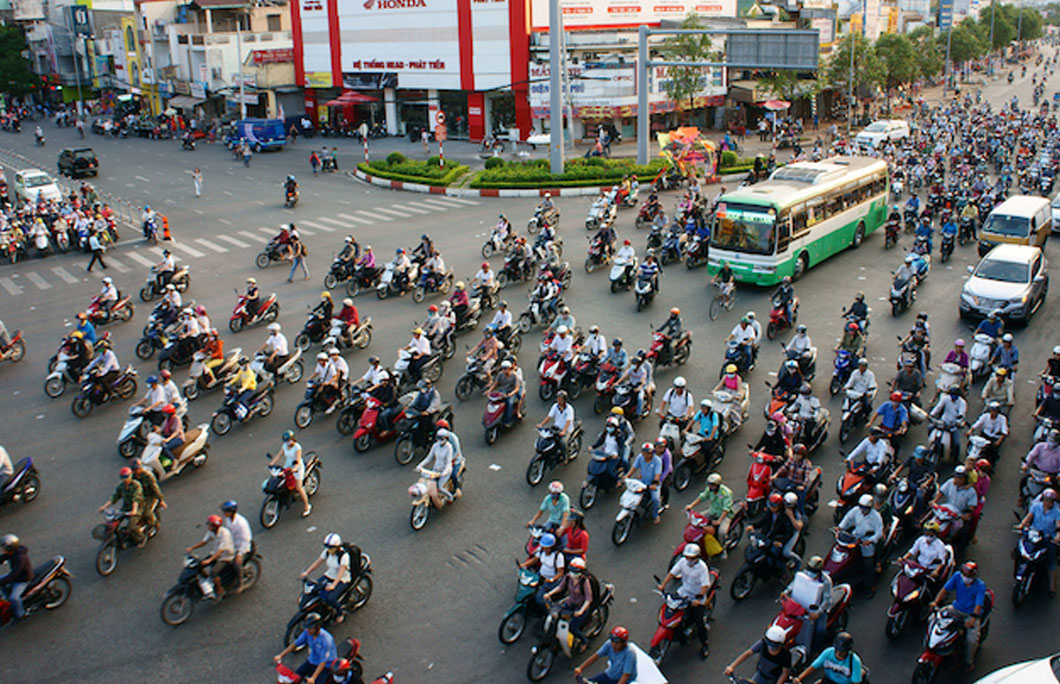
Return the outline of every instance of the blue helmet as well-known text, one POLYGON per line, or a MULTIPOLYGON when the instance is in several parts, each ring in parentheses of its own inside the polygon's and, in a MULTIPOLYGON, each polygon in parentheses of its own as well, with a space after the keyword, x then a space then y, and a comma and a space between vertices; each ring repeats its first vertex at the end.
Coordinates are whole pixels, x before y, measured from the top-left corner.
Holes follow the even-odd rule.
POLYGON ((227 500, 222 503, 220 508, 224 512, 233 512, 233 513, 237 511, 237 502, 234 500, 227 500))
POLYGON ((157 384, 159 380, 157 376, 153 375, 149 376, 148 376, 147 380, 146 380, 149 385, 153 384, 157 384))
POLYGON ((918 445, 914 450, 913 454, 914 458, 922 459, 928 456, 928 448, 922 445, 918 445))
POLYGON ((540 546, 544 548, 552 548, 556 543, 556 536, 550 533, 546 533, 540 537, 540 546))

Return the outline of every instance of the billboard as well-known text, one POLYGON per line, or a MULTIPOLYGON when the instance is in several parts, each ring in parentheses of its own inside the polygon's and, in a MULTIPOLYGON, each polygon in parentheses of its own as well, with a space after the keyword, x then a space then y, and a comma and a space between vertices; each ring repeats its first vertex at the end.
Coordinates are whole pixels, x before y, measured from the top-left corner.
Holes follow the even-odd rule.
MULTIPOLYGON (((681 21, 692 13, 708 18, 717 17, 736 17, 737 0, 560 0, 565 30, 579 30, 638 26, 642 24, 656 25, 663 20, 681 21)), ((548 0, 531 0, 531 19, 533 32, 547 31, 549 26, 548 0)))
POLYGON ((938 6, 937 25, 940 31, 946 31, 950 29, 953 23, 954 5, 954 0, 939 0, 938 6))
POLYGON ((45 16, 43 0, 12 0, 13 19, 16 21, 23 21, 44 20, 45 16))

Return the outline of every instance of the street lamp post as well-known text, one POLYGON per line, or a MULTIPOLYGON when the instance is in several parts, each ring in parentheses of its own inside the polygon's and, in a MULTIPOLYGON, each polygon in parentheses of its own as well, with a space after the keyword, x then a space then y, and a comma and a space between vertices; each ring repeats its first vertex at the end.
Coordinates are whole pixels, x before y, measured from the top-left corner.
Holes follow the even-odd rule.
POLYGON ((241 47, 241 18, 237 16, 237 54, 239 82, 240 120, 246 120, 247 116, 245 94, 243 70, 243 63, 241 47))
POLYGON ((854 92, 855 88, 854 83, 854 64, 855 36, 854 32, 850 31, 851 44, 850 49, 849 91, 848 96, 848 112, 847 135, 848 139, 850 138, 852 126, 853 112, 854 92))
POLYGON ((945 67, 945 77, 943 87, 943 96, 944 98, 949 88, 951 78, 953 73, 951 61, 951 50, 952 28, 952 22, 947 32, 946 62, 945 67))
POLYGON ((990 75, 993 75, 994 71, 993 64, 994 40, 996 9, 996 0, 993 0, 991 4, 991 15, 990 34, 988 50, 989 70, 990 75))

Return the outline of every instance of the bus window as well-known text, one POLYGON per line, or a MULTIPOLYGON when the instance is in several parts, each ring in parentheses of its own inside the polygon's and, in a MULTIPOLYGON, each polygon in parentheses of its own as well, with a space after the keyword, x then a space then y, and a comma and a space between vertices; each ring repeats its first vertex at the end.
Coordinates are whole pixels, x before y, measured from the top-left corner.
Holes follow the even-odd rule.
POLYGON ((807 214, 803 211, 799 211, 792 214, 791 225, 791 236, 793 239, 797 239, 807 232, 809 228, 809 224, 807 220, 807 214))
POLYGON ((724 213, 716 216, 716 229, 712 235, 711 245, 718 248, 758 254, 773 254, 775 241, 774 230, 776 216, 772 209, 761 206, 737 203, 726 203, 724 213))
POLYGON ((777 224, 777 242, 776 253, 780 254, 787 250, 792 234, 798 232, 795 228, 795 224, 800 221, 805 230, 805 213, 800 213, 790 217, 790 223, 787 215, 782 216, 777 224))

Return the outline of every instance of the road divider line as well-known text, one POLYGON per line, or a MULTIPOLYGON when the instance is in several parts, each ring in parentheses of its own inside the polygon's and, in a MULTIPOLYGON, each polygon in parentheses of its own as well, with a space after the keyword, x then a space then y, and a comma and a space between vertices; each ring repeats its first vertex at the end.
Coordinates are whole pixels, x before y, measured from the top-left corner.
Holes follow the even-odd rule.
POLYGON ((376 210, 395 215, 402 218, 412 218, 414 215, 400 210, 387 207, 378 207, 374 209, 376 210))
POLYGON ((230 250, 210 241, 205 239, 196 239, 195 241, 202 246, 212 250, 219 253, 226 253, 230 250))
POLYGON ((107 257, 107 262, 108 266, 113 268, 120 273, 126 273, 130 271, 130 268, 126 266, 118 260, 107 257))
POLYGON ((255 234, 248 231, 238 231, 240 235, 252 240, 266 245, 269 241, 269 239, 255 234))
POLYGON ((363 218, 340 213, 335 215, 341 218, 352 221, 368 225, 371 225, 372 222, 367 219, 363 218))
POLYGON ((182 251, 192 257, 196 258, 206 256, 198 250, 181 243, 175 241, 171 243, 173 247, 182 251))
POLYGON ((418 202, 418 204, 427 206, 427 207, 442 211, 446 211, 454 207, 439 200, 429 199, 423 199, 418 202))
POLYGON ((33 271, 25 272, 25 277, 36 287, 41 290, 51 289, 51 285, 46 281, 37 273, 33 271))
MULTIPOLYGON (((232 237, 225 235, 216 235, 215 237, 220 240, 224 241, 236 247, 241 248, 246 248, 250 246, 247 243, 232 237)), ((258 239, 257 236, 254 236, 255 239, 258 239)))
POLYGON ((371 212, 363 210, 357 210, 357 213, 367 217, 375 221, 390 221, 395 220, 391 217, 379 214, 375 214, 371 212))
POLYGON ((141 265, 149 268, 155 265, 156 262, 150 260, 140 254, 136 252, 129 252, 123 255, 141 265))
POLYGON ((22 288, 16 284, 9 278, 3 276, 0 280, 0 287, 3 287, 10 295, 20 295, 22 292, 22 288))
POLYGON ((59 266, 51 269, 60 279, 67 283, 76 284, 82 282, 70 273, 63 267, 59 266))

